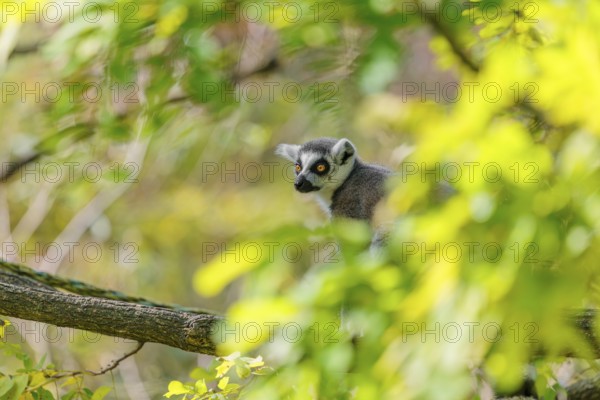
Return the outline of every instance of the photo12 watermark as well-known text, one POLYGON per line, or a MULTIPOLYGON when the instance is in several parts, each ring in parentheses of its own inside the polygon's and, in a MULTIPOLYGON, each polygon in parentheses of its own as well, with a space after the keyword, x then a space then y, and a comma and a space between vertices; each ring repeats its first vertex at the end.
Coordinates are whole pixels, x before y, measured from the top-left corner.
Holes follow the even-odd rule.
POLYGON ((417 2, 407 1, 402 1, 399 10, 400 14, 400 20, 405 23, 412 19, 418 18, 423 23, 427 23, 433 20, 438 23, 457 23, 466 19, 471 23, 478 23, 482 21, 486 23, 495 23, 504 18, 509 18, 513 23, 520 22, 534 24, 540 22, 536 17, 540 9, 538 2, 530 1, 515 1, 511 3, 472 1, 465 1, 461 4, 457 2, 437 1, 417 2))
POLYGON ((330 344, 339 342, 340 326, 338 322, 315 322, 308 327, 292 321, 290 322, 250 322, 242 323, 238 322, 230 323, 219 323, 211 325, 211 336, 217 343, 272 343, 278 340, 282 340, 288 343, 297 343, 303 340, 309 340, 315 343, 321 343, 330 344))
MULTIPOLYGON (((521 162, 516 161, 507 166, 493 161, 484 162, 474 161, 450 162, 437 162, 433 163, 405 161, 399 166, 398 174, 402 183, 407 183, 409 179, 418 179, 422 182, 448 183, 455 184, 461 181, 472 183, 481 180, 490 183, 496 183, 503 180, 519 184, 540 184, 540 166, 535 162, 525 161, 521 162)), ((293 163, 285 162, 227 162, 206 161, 199 163, 200 177, 201 183, 239 183, 243 182, 250 183, 266 182, 273 183, 280 180, 289 183, 293 183, 296 177, 295 167, 293 163)), ((124 165, 122 169, 132 169, 130 165, 124 165)), ((335 174, 330 178, 335 180, 335 174)))
POLYGON ((288 25, 303 22, 326 23, 338 23, 340 7, 338 2, 312 2, 280 1, 245 2, 230 2, 204 1, 200 3, 201 8, 202 22, 215 21, 215 14, 220 22, 232 22, 267 23, 272 24, 281 21, 288 25))
POLYGON ((0 257, 9 260, 23 264, 29 264, 35 262, 36 264, 45 263, 55 263, 65 260, 72 263, 77 259, 82 259, 88 263, 98 263, 106 256, 115 263, 128 264, 134 264, 139 262, 139 246, 136 242, 119 243, 115 242, 111 243, 83 242, 49 242, 43 243, 37 242, 33 243, 23 242, 5 241, 0 244, 0 257))
POLYGON ((30 103, 56 103, 60 101, 71 103, 97 103, 103 100, 107 99, 115 103, 126 103, 130 104, 139 103, 139 87, 137 83, 133 82, 121 83, 117 82, 107 85, 97 82, 90 81, 86 82, 73 82, 69 81, 59 82, 52 81, 48 82, 31 81, 25 82, 4 81, 0 83, 0 101, 3 103, 13 102, 30 103))
POLYGON ((249 162, 245 163, 235 162, 212 162, 206 161, 200 163, 201 183, 213 182, 228 183, 238 183, 242 182, 251 183, 256 183, 265 180, 269 183, 273 183, 280 178, 293 182, 294 178, 293 165, 288 163, 282 171, 282 163, 276 162, 249 162))
POLYGON ((417 82, 403 81, 401 84, 401 98, 402 102, 415 101, 425 102, 432 101, 438 103, 456 103, 462 100, 472 103, 479 101, 483 101, 489 103, 497 103, 508 96, 512 102, 532 104, 539 102, 535 97, 539 90, 539 85, 535 82, 528 82, 524 83, 516 82, 509 86, 508 90, 496 82, 450 82, 446 83, 434 82, 417 82))
POLYGON ((276 161, 272 162, 267 161, 263 162, 256 162, 252 161, 248 162, 227 161, 223 162, 206 161, 199 163, 200 182, 204 184, 207 183, 239 183, 243 182, 252 184, 261 182, 270 183, 281 181, 289 183, 293 183, 296 177, 295 167, 293 163, 276 161))
MULTIPOLYGON (((211 22, 262 23, 275 24, 279 23, 292 24, 309 22, 318 23, 339 23, 339 17, 340 7, 338 2, 331 1, 327 2, 270 1, 256 2, 226 2, 209 0, 187 5, 191 8, 195 6, 200 15, 200 22, 205 23, 211 22)), ((143 3, 128 1, 110 3, 106 2, 88 1, 84 2, 74 1, 52 1, 44 2, 2 1, 0 5, 0 12, 2 24, 14 20, 24 23, 30 21, 38 23, 56 23, 67 22, 72 23, 79 19, 88 24, 98 24, 107 19, 115 23, 140 23, 143 15, 148 15, 148 10, 142 10, 143 3)), ((164 9, 158 17, 168 15, 175 7, 164 9)))
POLYGON ((288 263, 295 263, 299 262, 307 257, 311 262, 320 264, 337 263, 341 261, 340 245, 335 242, 315 242, 307 244, 291 241, 287 242, 267 241, 262 242, 254 241, 247 242, 204 242, 201 244, 202 252, 202 262, 205 263, 214 259, 218 260, 222 263, 250 263, 267 262, 271 263, 278 260, 282 260, 288 263))
POLYGON ((83 181, 89 183, 96 183, 103 179, 107 179, 116 183, 138 183, 138 176, 140 172, 140 164, 133 162, 114 162, 109 165, 104 165, 98 162, 89 162, 83 163, 70 161, 56 162, 51 161, 45 162, 34 161, 17 168, 19 165, 15 162, 4 162, 0 163, 0 176, 11 176, 14 180, 15 176, 10 172, 17 170, 16 177, 21 183, 48 183, 52 184, 63 183, 73 183, 79 181, 83 181))
POLYGON ((417 260, 422 263, 432 261, 439 263, 443 261, 449 263, 456 263, 465 262, 472 263, 480 261, 488 263, 497 263, 503 260, 510 260, 515 263, 527 263, 534 264, 540 262, 536 257, 539 252, 539 245, 534 242, 523 242, 525 243, 514 242, 507 246, 496 242, 477 242, 473 241, 457 242, 435 242, 431 243, 421 242, 406 241, 399 243, 393 243, 393 245, 400 249, 400 257, 403 264, 411 260, 417 260))
POLYGON ((132 1, 107 3, 91 1, 79 2, 81 1, 30 1, 2 1, 0 4, 0 16, 2 24, 16 20, 22 23, 30 22, 41 23, 58 23, 67 22, 72 23, 79 19, 89 24, 99 24, 103 19, 108 18, 115 23, 139 23, 138 15, 140 8, 140 3, 132 1))
POLYGON ((402 332, 401 337, 403 343, 407 343, 411 341, 417 341, 421 343, 454 343, 463 342, 474 343, 478 341, 482 341, 490 343, 496 343, 502 340, 510 340, 516 343, 523 343, 534 344, 540 342, 535 337, 539 330, 539 326, 533 322, 526 322, 522 323, 516 322, 503 329, 502 325, 496 322, 447 322, 443 323, 439 322, 428 323, 424 322, 419 323, 415 322, 402 322, 401 327, 402 332))
POLYGON ((436 183, 442 183, 442 182, 455 184, 462 181, 470 183, 482 180, 488 183, 496 183, 502 180, 519 184, 536 184, 540 183, 539 175, 540 167, 536 162, 514 162, 507 167, 493 161, 485 162, 472 161, 436 163, 417 162, 405 161, 400 166, 400 174, 402 183, 406 183, 410 179, 418 178, 422 183, 432 181, 436 183))

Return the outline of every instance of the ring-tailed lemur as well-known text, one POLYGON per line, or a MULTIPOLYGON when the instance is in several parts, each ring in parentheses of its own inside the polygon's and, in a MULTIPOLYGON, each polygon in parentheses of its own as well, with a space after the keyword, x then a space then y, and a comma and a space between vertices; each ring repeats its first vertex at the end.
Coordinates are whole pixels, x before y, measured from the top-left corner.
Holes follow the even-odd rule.
POLYGON ((294 184, 296 190, 303 193, 316 191, 318 200, 326 211, 333 217, 342 217, 363 220, 371 222, 377 203, 384 197, 386 178, 391 175, 392 171, 382 166, 365 163, 358 158, 355 146, 347 139, 319 138, 300 145, 280 144, 276 150, 277 154, 295 163, 296 178, 294 184))

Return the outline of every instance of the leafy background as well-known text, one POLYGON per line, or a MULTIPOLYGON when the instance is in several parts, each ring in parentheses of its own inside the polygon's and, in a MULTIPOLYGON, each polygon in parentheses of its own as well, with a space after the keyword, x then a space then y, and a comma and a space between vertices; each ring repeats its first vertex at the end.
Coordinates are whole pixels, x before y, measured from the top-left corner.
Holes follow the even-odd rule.
MULTIPOLYGON (((153 299, 226 312, 233 324, 293 324, 304 332, 298 341, 260 329, 258 341, 240 335, 223 346, 223 351, 262 355, 276 373, 258 378, 244 391, 245 398, 473 398, 487 394, 471 371, 479 365, 486 381, 506 390, 519 385, 533 345, 547 349, 536 384, 549 398, 572 380, 546 365, 568 349, 585 357, 587 350, 557 316, 570 307, 594 306, 597 300, 598 224, 600 220, 598 141, 600 6, 591 1, 494 1, 452 2, 375 1, 365 2, 301 1, 270 3, 173 0, 81 3, 70 10, 66 4, 29 1, 20 5, 40 10, 40 17, 3 0, 0 44, 2 146, 0 158, 5 163, 37 155, 41 156, 0 186, 2 256, 40 269, 153 299), (349 137, 363 158, 398 170, 381 213, 390 227, 389 247, 373 257, 367 252, 369 229, 359 224, 328 225, 317 205, 292 190, 289 165, 272 154, 277 143, 300 143, 319 136, 349 137), (457 193, 445 203, 436 201, 436 184, 458 164, 462 175, 452 181, 457 193), (345 326, 326 340, 343 304, 345 326), (503 250, 496 258, 479 250, 491 242, 503 250), (480 329, 488 324, 503 331, 502 341, 480 329), (489 164, 501 173, 498 180, 482 171, 489 164), (59 244, 63 258, 51 255, 48 243, 59 244), (62 5, 61 18, 53 20, 50 5, 62 5), (99 259, 83 251, 85 245, 102 250, 99 259), (460 326, 460 339, 450 341, 450 329, 460 326), (351 331, 362 334, 358 345, 352 345, 351 331), (458 247, 464 252, 455 259, 446 252, 458 247), (66 242, 78 243, 72 253, 66 253, 66 242), (292 256, 280 250, 286 246, 301 253, 292 256), (471 258, 465 243, 478 245, 471 258), (470 339, 469 323, 479 323, 470 339), (478 166, 469 177, 468 165, 478 166)), ((15 374, 26 357, 64 370, 98 369, 133 344, 13 319, 5 332, 2 374, 15 374)), ((112 387, 108 398, 161 398, 171 380, 182 381, 197 366, 207 367, 213 359, 151 344, 108 376, 84 377, 86 388, 112 387)), ((54 395, 71 389, 47 386, 54 395)))

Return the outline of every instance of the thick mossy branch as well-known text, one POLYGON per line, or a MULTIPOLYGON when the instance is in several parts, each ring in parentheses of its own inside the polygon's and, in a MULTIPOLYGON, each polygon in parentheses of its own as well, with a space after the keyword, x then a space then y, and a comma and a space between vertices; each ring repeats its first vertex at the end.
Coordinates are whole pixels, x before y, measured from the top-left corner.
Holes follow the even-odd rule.
POLYGON ((10 279, 10 274, 2 273, 0 277, 0 314, 3 315, 46 323, 62 327, 69 327, 137 341, 158 343, 192 352, 216 355, 216 345, 211 339, 213 331, 219 327, 222 317, 212 314, 203 314, 116 300, 70 294, 29 283, 26 278, 18 277, 10 279))
POLYGON ((129 303, 136 303, 144 305, 165 308, 180 311, 185 311, 198 314, 214 314, 216 313, 203 309, 179 306, 179 305, 159 303, 140 297, 136 297, 127 295, 118 291, 101 288, 76 280, 62 277, 35 270, 23 265, 8 262, 0 259, 0 280, 11 283, 18 282, 21 284, 32 285, 50 290, 54 290, 61 289, 74 294, 85 296, 122 301, 129 303))

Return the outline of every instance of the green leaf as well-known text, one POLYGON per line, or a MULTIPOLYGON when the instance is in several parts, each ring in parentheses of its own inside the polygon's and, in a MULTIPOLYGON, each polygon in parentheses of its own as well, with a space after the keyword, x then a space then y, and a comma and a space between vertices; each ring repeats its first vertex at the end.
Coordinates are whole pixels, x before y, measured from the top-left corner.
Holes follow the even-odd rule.
POLYGON ((243 379, 247 378, 251 374, 251 370, 248 365, 244 364, 236 364, 236 373, 239 377, 243 379))
POLYGON ((13 386, 14 385, 14 381, 8 377, 2 377, 0 380, 0 398, 3 398, 3 394, 4 396, 13 386))
POLYGON ((230 369, 233 365, 233 362, 229 361, 224 361, 223 363, 216 367, 217 377, 221 377, 225 375, 230 369))
POLYGON ((25 372, 26 371, 30 371, 32 370, 34 366, 34 362, 33 361, 27 354, 23 353, 16 355, 18 359, 22 360, 25 372))
POLYGON ((264 366, 264 362, 262 358, 262 356, 259 356, 255 358, 245 357, 241 357, 241 360, 247 363, 248 367, 253 368, 264 366))
POLYGON ((71 400, 75 398, 75 396, 79 393, 75 390, 71 390, 61 397, 61 400, 71 400))
POLYGON ((33 368, 37 370, 42 369, 46 359, 46 354, 44 354, 39 361, 35 366, 35 367, 33 368))
POLYGON ((111 387, 105 386, 100 386, 93 394, 91 400, 102 400, 112 389, 111 387))
POLYGON ((195 382, 195 389, 197 394, 201 395, 207 392, 208 391, 207 386, 204 379, 200 379, 195 382))
POLYGON ((13 378, 14 385, 9 391, 3 399, 8 400, 18 400, 20 396, 24 391, 27 386, 28 382, 28 375, 20 375, 13 378))
POLYGON ((48 390, 43 388, 39 388, 34 392, 32 394, 35 400, 55 400, 54 395, 48 390))
POLYGON ((89 388, 83 388, 81 395, 82 399, 87 399, 91 400, 93 393, 89 388))
POLYGON ((219 389, 224 390, 226 388, 229 381, 229 377, 224 377, 219 381, 218 386, 219 389))
POLYGON ((179 381, 171 381, 168 386, 168 391, 164 396, 168 398, 169 398, 174 395, 191 394, 193 394, 193 392, 190 388, 179 381))

